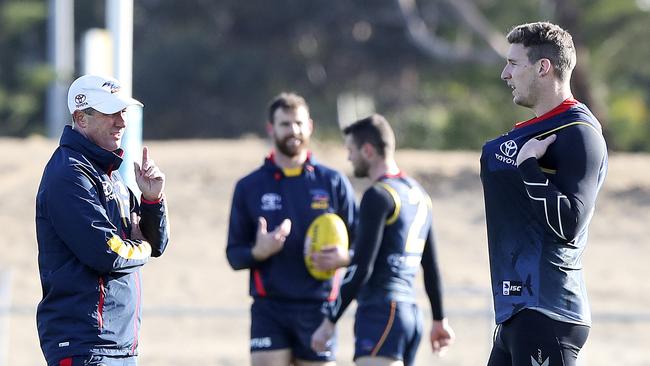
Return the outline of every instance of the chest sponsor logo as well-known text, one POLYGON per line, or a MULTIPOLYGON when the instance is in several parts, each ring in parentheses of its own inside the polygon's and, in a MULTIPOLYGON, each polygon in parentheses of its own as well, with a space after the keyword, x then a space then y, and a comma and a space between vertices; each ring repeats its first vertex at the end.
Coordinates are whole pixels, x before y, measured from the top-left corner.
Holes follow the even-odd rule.
POLYGON ((522 291, 523 283, 520 281, 503 281, 503 295, 506 296, 520 296, 522 295, 522 291))
POLYGON ((114 191, 112 182, 108 181, 102 181, 102 187, 104 195, 105 196, 107 201, 115 199, 115 193, 114 191))
MULTIPOLYGON (((107 202, 110 201, 116 201, 119 206, 125 208, 130 206, 129 198, 130 198, 128 190, 125 185, 118 181, 102 181, 102 189, 107 202)), ((128 210, 124 210, 120 209, 121 215, 122 217, 126 217, 124 215, 128 214, 128 210)))
POLYGON ((518 149, 516 142, 513 140, 509 140, 502 143, 499 148, 500 152, 495 153, 496 159, 507 164, 511 165, 516 166, 516 161, 514 158, 517 153, 518 149))
POLYGON ((509 140, 504 142, 500 145, 500 150, 505 156, 510 158, 514 157, 517 152, 518 148, 516 142, 513 140, 509 140))
POLYGON ((326 209, 330 207, 329 200, 329 196, 326 191, 318 189, 310 191, 311 197, 311 208, 315 210, 321 210, 326 209))
POLYGON ((282 208, 281 195, 274 193, 265 193, 261 198, 261 209, 265 211, 281 210, 282 208))

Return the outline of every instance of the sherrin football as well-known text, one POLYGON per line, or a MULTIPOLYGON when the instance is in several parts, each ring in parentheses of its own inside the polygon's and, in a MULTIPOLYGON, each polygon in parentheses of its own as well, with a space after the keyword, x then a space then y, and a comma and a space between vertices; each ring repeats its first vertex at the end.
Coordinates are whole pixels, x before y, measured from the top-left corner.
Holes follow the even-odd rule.
POLYGON ((349 240, 345 223, 339 216, 333 213, 324 213, 314 219, 308 228, 305 239, 305 262, 308 272, 315 278, 321 280, 327 280, 333 277, 336 270, 321 271, 316 269, 311 259, 311 253, 320 251, 324 248, 334 246, 338 246, 346 251, 349 246, 349 240))

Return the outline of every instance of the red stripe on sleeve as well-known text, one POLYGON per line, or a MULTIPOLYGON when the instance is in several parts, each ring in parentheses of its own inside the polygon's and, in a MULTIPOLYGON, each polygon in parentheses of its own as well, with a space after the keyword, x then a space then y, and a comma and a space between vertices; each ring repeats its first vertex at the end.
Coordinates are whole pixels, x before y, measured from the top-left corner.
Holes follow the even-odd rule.
POLYGON ((161 202, 164 198, 164 195, 162 195, 159 199, 154 201, 150 201, 145 199, 144 196, 141 196, 141 203, 150 204, 157 204, 161 202))

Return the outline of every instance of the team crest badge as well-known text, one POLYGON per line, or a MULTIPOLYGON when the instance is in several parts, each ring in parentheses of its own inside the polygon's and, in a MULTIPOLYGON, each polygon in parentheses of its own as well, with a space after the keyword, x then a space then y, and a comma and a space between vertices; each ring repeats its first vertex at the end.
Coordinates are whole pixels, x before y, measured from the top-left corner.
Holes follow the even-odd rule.
POLYGON ((329 202, 329 196, 326 191, 318 189, 310 190, 311 198, 311 208, 315 210, 324 210, 330 207, 329 202))

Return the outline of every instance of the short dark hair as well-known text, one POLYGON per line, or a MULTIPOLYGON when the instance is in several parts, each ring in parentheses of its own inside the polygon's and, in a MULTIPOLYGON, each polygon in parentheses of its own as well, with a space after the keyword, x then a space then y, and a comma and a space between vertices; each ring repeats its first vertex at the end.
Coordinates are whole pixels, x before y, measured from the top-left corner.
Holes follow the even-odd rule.
POLYGON ((354 122, 343 129, 343 134, 352 136, 353 141, 357 147, 361 147, 363 144, 368 143, 372 145, 382 157, 392 156, 395 150, 395 135, 388 121, 382 115, 374 114, 363 119, 354 122))
POLYGON ((93 115, 96 110, 94 108, 90 107, 88 108, 86 108, 82 110, 83 113, 87 115, 93 115))
POLYGON ((576 52, 572 37, 568 32, 557 25, 547 22, 536 22, 516 26, 511 30, 507 36, 507 41, 511 44, 521 44, 527 48, 527 55, 530 62, 533 63, 543 58, 549 59, 554 68, 559 79, 564 81, 570 75, 576 63, 576 52))
POLYGON ((277 109, 290 110, 294 110, 300 107, 305 107, 309 112, 309 108, 304 98, 296 93, 288 92, 283 92, 276 96, 275 96, 269 105, 268 110, 268 118, 270 123, 274 123, 274 114, 277 109))
MULTIPOLYGON (((90 107, 89 107, 82 110, 78 110, 80 111, 87 115, 93 115, 96 110, 94 108, 90 107)), ((72 118, 72 122, 75 123, 76 123, 75 117, 75 113, 73 112, 71 116, 72 118)))

